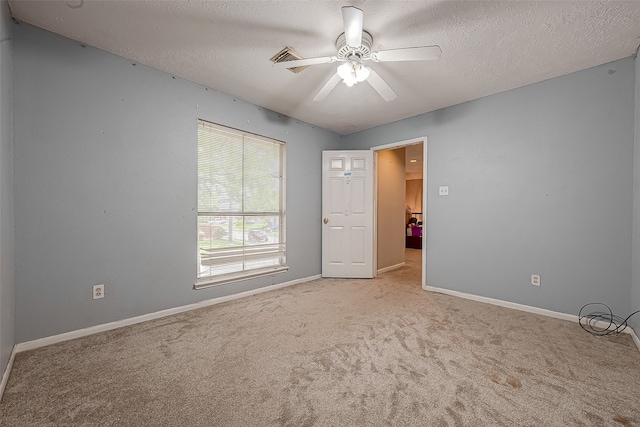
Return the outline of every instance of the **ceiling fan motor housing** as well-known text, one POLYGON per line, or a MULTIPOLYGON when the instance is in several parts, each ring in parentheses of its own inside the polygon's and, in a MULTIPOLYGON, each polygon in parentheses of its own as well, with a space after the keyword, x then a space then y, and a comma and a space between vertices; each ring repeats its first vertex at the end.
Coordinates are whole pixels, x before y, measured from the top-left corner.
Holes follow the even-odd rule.
POLYGON ((367 57, 368 58, 371 52, 372 41, 372 37, 367 31, 362 31, 362 41, 360 46, 356 48, 351 47, 347 45, 346 40, 345 33, 343 33, 336 39, 337 57, 340 60, 347 60, 351 57, 355 55, 360 59, 367 57))

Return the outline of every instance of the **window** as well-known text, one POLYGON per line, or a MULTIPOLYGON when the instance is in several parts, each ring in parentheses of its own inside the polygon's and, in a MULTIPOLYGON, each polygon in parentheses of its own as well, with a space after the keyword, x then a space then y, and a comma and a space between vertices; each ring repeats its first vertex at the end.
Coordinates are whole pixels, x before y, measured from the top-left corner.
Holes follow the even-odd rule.
POLYGON ((197 288, 259 276, 288 270, 285 263, 285 177, 284 173, 285 155, 285 143, 200 120, 198 124, 198 274, 197 288))

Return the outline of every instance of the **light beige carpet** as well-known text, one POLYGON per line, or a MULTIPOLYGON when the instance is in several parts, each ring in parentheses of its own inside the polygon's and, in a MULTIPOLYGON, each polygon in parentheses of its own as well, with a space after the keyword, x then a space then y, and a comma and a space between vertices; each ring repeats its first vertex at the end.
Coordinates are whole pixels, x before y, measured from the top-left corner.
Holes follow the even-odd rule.
POLYGON ((628 334, 600 339, 583 331, 577 324, 420 290, 415 254, 410 250, 411 264, 371 280, 319 280, 243 299, 18 354, 0 408, 3 426, 479 426, 640 426, 640 354, 628 334))

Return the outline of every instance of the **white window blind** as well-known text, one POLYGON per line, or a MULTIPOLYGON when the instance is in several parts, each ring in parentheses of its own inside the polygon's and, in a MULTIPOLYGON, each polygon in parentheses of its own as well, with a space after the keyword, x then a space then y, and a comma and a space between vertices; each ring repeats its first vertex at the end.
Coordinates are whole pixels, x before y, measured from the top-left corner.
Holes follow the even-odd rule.
POLYGON ((285 144, 279 141, 199 120, 198 127, 198 280, 196 288, 208 286, 286 270, 285 215, 285 144))

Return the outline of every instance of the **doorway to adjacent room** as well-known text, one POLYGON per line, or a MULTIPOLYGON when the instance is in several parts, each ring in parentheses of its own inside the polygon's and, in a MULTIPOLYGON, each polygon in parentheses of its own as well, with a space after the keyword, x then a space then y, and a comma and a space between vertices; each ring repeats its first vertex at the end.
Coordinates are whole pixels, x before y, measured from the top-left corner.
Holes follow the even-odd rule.
POLYGON ((374 245, 376 272, 381 273, 408 265, 421 268, 421 286, 426 286, 426 199, 426 166, 427 162, 426 137, 405 141, 371 148, 376 154, 375 224, 376 236, 374 245))

